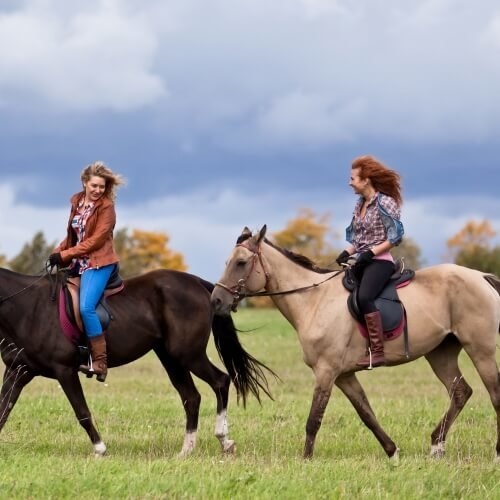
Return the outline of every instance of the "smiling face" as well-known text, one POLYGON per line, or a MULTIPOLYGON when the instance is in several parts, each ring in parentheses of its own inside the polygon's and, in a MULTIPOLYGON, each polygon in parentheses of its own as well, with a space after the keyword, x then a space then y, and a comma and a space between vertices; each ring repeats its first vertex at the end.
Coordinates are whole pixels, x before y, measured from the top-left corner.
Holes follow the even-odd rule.
POLYGON ((352 168, 351 171, 351 175, 349 184, 353 189, 356 194, 360 195, 364 195, 369 187, 371 183, 369 178, 362 179, 360 176, 361 170, 360 168, 352 168))
POLYGON ((91 176, 89 180, 84 183, 85 195, 87 202, 94 202, 100 199, 104 195, 106 187, 106 181, 103 177, 97 176, 91 176))

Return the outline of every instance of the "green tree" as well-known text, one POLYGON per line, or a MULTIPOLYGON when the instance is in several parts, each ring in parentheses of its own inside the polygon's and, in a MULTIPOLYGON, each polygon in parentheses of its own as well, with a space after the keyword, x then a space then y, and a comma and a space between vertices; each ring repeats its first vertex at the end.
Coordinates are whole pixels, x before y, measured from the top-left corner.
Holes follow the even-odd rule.
POLYGON ((56 243, 48 244, 42 231, 38 231, 34 236, 31 242, 25 244, 18 255, 8 262, 9 268, 17 272, 25 274, 39 274, 43 270, 48 257, 55 247, 56 243))
POLYGON ((419 269, 423 264, 421 256, 421 250, 414 240, 410 238, 405 236, 402 241, 401 244, 390 250, 395 259, 399 258, 403 258, 406 268, 409 268, 415 270, 419 269))
POLYGON ((168 246, 170 238, 167 234, 160 232, 145 231, 134 229, 131 235, 128 234, 128 230, 125 228, 120 230, 116 231, 114 240, 116 250, 120 257, 120 273, 125 278, 138 275, 153 270, 163 268, 185 271, 187 268, 182 254, 174 251, 168 246))

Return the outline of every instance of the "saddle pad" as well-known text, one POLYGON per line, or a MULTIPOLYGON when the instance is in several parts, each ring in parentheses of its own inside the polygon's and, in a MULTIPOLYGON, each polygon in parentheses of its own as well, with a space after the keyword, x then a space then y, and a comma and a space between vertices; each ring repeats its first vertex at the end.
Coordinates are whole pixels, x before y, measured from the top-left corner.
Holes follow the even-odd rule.
POLYGON ((59 292, 59 299, 58 303, 59 309, 59 319, 60 325, 64 335, 74 344, 77 345, 79 342, 81 334, 80 330, 71 322, 66 312, 65 295, 62 287, 59 292))

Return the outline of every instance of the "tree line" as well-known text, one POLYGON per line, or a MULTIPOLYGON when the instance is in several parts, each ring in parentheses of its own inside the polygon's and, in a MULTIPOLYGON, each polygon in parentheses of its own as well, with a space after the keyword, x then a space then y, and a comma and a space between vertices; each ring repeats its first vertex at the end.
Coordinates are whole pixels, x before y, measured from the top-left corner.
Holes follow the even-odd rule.
MULTIPOLYGON (((170 237, 167 233, 125 228, 115 231, 115 247, 120 257, 120 273, 126 279, 159 268, 166 268, 184 271, 188 269, 184 256, 170 247, 170 237)), ((332 242, 344 239, 334 229, 330 222, 330 214, 317 214, 309 208, 301 208, 295 217, 289 220, 284 228, 272 234, 271 238, 277 245, 306 256, 322 267, 336 266, 335 259, 341 249, 332 242)), ((463 228, 447 241, 448 254, 446 260, 485 272, 500 275, 500 246, 492 244, 496 235, 489 220, 468 221, 463 228)), ((48 257, 58 242, 47 242, 43 232, 39 230, 22 248, 19 254, 9 260, 4 255, 0 255, 0 266, 25 274, 40 274, 48 257)), ((411 237, 405 236, 402 243, 392 251, 395 257, 404 259, 406 266, 413 269, 418 269, 424 265, 420 247, 411 237)))

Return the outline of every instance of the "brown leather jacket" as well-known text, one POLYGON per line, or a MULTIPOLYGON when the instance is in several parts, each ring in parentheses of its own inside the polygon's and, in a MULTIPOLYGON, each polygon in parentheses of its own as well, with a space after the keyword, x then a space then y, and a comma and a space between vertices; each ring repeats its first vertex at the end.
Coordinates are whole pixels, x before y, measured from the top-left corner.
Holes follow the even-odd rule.
POLYGON ((68 264, 72 259, 85 256, 89 257, 91 267, 96 268, 119 262, 119 258, 115 251, 113 244, 113 231, 116 221, 116 215, 113 201, 106 197, 103 197, 96 201, 92 211, 87 220, 85 228, 85 239, 77 245, 77 236, 71 225, 72 220, 77 210, 78 203, 84 195, 84 191, 71 196, 71 208, 67 231, 67 236, 54 251, 61 253, 61 257, 64 263, 68 264))

